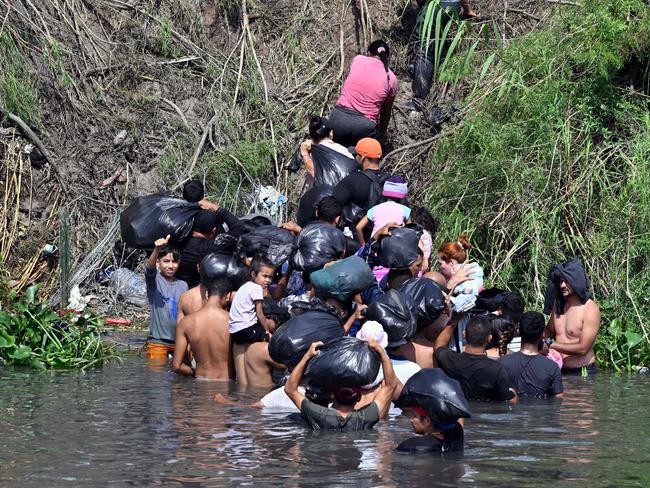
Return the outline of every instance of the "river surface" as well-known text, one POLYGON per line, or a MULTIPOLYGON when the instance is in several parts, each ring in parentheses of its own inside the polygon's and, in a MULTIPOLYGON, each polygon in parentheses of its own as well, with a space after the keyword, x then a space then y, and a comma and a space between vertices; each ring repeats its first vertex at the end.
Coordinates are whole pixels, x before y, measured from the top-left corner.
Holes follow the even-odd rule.
POLYGON ((394 446, 411 435, 408 419, 402 415, 380 423, 375 430, 361 433, 314 433, 284 413, 269 413, 242 406, 258 399, 266 392, 176 376, 165 366, 148 364, 146 359, 129 355, 122 365, 112 364, 96 371, 43 373, 22 369, 0 368, 0 486, 38 487, 61 486, 296 486, 495 486, 650 486, 650 377, 602 373, 594 378, 565 378, 566 399, 523 402, 511 409, 501 404, 472 404, 473 417, 467 421, 465 454, 459 458, 442 458, 426 454, 395 454, 394 446), (219 392, 242 403, 235 406, 214 405, 212 395, 219 392))

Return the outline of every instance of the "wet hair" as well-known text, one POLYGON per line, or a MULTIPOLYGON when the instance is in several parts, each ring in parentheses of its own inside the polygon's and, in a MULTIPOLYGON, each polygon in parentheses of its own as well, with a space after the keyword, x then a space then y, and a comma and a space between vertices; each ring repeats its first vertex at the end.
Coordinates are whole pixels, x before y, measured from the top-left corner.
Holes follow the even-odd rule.
POLYGON ((501 316, 509 319, 517 325, 520 323, 524 312, 525 303, 523 297, 517 292, 505 292, 497 309, 501 312, 501 316))
POLYGON ((439 221, 433 217, 431 213, 425 208, 420 206, 411 206, 411 213, 410 215, 411 221, 419 225, 431 234, 432 239, 437 232, 439 225, 439 221))
POLYGON ((331 224, 335 223, 336 218, 341 216, 343 211, 343 206, 339 200, 332 196, 325 196, 319 201, 317 208, 317 215, 319 219, 323 221, 331 224))
POLYGON ((519 328, 522 342, 535 344, 539 341, 543 334, 546 326, 544 316, 538 312, 531 311, 523 314, 521 319, 519 328))
POLYGON ((473 347, 480 347, 485 345, 487 340, 491 333, 491 326, 489 318, 483 315, 476 315, 471 318, 466 326, 465 335, 466 342, 473 347))
POLYGON ((473 247, 469 242, 465 234, 461 234, 457 241, 451 241, 444 244, 439 248, 438 253, 442 254, 442 258, 448 263, 454 258, 458 263, 464 263, 467 259, 467 251, 473 247))
POLYGON ((357 401, 361 398, 361 388, 342 387, 334 391, 334 396, 337 404, 342 406, 351 407, 355 405, 357 401))
POLYGON ((371 55, 378 56, 382 62, 384 66, 387 76, 387 80, 390 85, 390 81, 389 68, 388 63, 390 55, 390 49, 387 43, 380 39, 372 42, 368 47, 368 51, 371 55))
POLYGON ((257 254, 253 259, 249 268, 252 277, 252 273, 258 274, 263 267, 269 267, 275 271, 276 266, 269 258, 261 254, 257 254))
POLYGON ((187 182, 183 187, 183 198, 189 202, 194 203, 198 202, 204 198, 204 188, 203 184, 200 180, 194 179, 187 182))
POLYGON ((514 336, 516 327, 514 322, 508 318, 500 316, 493 315, 489 316, 492 339, 487 348, 498 348, 499 355, 503 356, 507 354, 507 348, 514 336))
POLYGON ((309 123, 309 133, 311 140, 312 138, 313 143, 317 144, 330 135, 331 128, 328 124, 328 119, 319 116, 311 115, 309 123))
POLYGON ((413 277, 411 270, 408 268, 401 268, 399 269, 391 268, 388 273, 387 278, 387 282, 390 289, 396 289, 400 288, 403 284, 405 282, 413 277))
POLYGON ((224 278, 212 279, 208 287, 208 297, 215 296, 223 297, 234 290, 233 283, 228 279, 224 278))
POLYGON ((178 262, 180 259, 180 252, 178 248, 171 244, 167 244, 161 248, 158 254, 157 260, 159 260, 169 254, 172 254, 172 258, 174 262, 178 262))

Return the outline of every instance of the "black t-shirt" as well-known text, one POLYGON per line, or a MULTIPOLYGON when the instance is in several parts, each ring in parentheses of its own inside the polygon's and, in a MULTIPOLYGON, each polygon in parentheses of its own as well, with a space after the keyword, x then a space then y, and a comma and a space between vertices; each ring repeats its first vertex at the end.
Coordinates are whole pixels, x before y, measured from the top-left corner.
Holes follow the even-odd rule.
MULTIPOLYGON (((334 189, 333 196, 344 205, 352 203, 366 210, 369 208, 369 204, 368 199, 372 182, 371 179, 360 171, 355 171, 344 178, 338 183, 334 189)), ((377 177, 381 177, 382 173, 380 170, 370 169, 365 170, 374 173, 377 177)))
POLYGON ((560 369, 556 363, 549 359, 541 355, 527 355, 521 352, 517 352, 499 358, 498 362, 505 367, 512 381, 515 385, 518 395, 523 396, 531 396, 542 398, 549 396, 553 396, 563 392, 562 376, 560 369))
POLYGON ((366 406, 349 414, 347 417, 341 417, 335 409, 321 406, 305 398, 301 404, 300 413, 313 430, 338 430, 355 431, 371 429, 379 420, 380 413, 377 404, 373 402, 366 406))
POLYGON ((434 453, 457 452, 463 451, 464 447, 464 430, 457 422, 455 428, 444 431, 444 440, 441 440, 431 435, 416 436, 408 439, 399 444, 396 449, 399 452, 430 452, 434 453))
MULTIPOLYGON (((216 227, 226 224, 228 227, 228 232, 235 237, 239 237, 243 231, 243 227, 238 218, 223 208, 220 208, 216 211, 201 209, 197 214, 194 221, 193 229, 205 234, 209 233, 216 227)), ((220 232, 223 229, 219 228, 220 232)))
POLYGON ((452 351, 447 347, 440 347, 435 353, 437 365, 449 376, 459 381, 467 400, 493 400, 502 401, 512 399, 515 395, 509 388, 515 389, 510 379, 506 370, 500 363, 489 358, 485 355, 477 355, 452 351))

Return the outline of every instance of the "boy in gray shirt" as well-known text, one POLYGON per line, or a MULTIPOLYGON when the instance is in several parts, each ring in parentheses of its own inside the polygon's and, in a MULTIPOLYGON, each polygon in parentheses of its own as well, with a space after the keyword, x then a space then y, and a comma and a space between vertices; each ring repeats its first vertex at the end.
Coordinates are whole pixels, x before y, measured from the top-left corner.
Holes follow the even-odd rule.
POLYGON ((179 266, 180 252, 169 244, 170 234, 154 242, 155 248, 147 260, 145 268, 145 279, 151 315, 151 326, 150 335, 147 342, 147 357, 167 359, 168 354, 173 354, 178 306, 180 295, 189 289, 186 282, 174 278, 179 266))

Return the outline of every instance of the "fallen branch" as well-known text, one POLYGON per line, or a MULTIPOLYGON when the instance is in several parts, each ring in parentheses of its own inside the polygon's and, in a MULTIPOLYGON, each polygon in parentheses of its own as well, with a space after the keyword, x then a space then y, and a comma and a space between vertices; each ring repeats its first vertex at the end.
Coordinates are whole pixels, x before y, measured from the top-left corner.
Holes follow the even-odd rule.
POLYGON ((549 3, 559 4, 564 5, 568 5, 573 6, 582 7, 582 4, 576 2, 572 2, 567 0, 545 0, 549 3))
POLYGON ((383 161, 385 161, 396 154, 411 149, 425 145, 430 144, 445 134, 441 132, 434 136, 424 140, 415 142, 395 149, 384 156, 383 161))
POLYGON ((195 138, 198 138, 198 134, 189 124, 186 118, 180 109, 175 103, 170 100, 166 98, 162 98, 162 101, 166 103, 171 107, 174 109, 181 119, 185 126, 191 133, 195 138))

